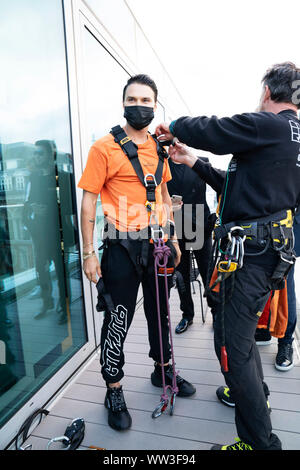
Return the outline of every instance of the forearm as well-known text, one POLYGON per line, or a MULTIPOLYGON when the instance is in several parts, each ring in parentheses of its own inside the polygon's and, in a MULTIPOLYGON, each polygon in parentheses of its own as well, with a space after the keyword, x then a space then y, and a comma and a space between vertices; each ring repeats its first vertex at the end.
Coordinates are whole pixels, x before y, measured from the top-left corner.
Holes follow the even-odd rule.
POLYGON ((216 116, 208 117, 204 116, 194 117, 182 117, 171 123, 170 128, 172 135, 176 137, 182 142, 191 147, 211 152, 215 154, 222 155, 246 152, 253 148, 257 145, 258 132, 251 113, 243 113, 245 114, 236 115, 230 118, 226 117, 218 119, 216 116))
POLYGON ((204 162, 200 160, 202 159, 197 158, 192 168, 202 180, 210 186, 211 186, 214 191, 218 194, 220 194, 222 190, 226 176, 226 172, 222 170, 213 167, 209 162, 204 162))
POLYGON ((82 203, 81 212, 81 228, 83 243, 83 251, 88 252, 93 251, 93 241, 95 224, 96 216, 96 212, 97 198, 92 196, 88 193, 84 192, 82 203))

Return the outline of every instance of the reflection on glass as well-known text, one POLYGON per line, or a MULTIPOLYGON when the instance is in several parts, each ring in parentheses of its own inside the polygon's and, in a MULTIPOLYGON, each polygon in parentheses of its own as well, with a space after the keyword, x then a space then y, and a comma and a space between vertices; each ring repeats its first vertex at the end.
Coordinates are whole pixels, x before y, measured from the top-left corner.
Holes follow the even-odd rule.
POLYGON ((62 312, 62 316, 59 322, 66 322, 65 291, 62 253, 60 248, 61 238, 59 215, 57 208, 57 200, 55 163, 56 150, 55 143, 46 140, 36 141, 33 157, 30 163, 30 171, 27 185, 24 205, 23 218, 24 227, 28 230, 33 243, 34 259, 39 289, 30 297, 33 298, 41 297, 42 301, 41 311, 34 315, 34 319, 41 319, 56 306, 56 309, 62 312), (55 290, 51 278, 50 268, 52 266, 57 278, 57 289, 55 290))
POLYGON ((0 39, 2 43, 11 45, 9 51, 2 48, 0 54, 1 63, 10 63, 1 72, 2 105, 0 115, 0 358, 0 428, 87 341, 79 253, 72 153, 70 135, 68 97, 62 7, 61 0, 11 0, 2 7, 0 22, 0 39), (14 80, 20 70, 20 56, 22 56, 22 80, 14 80))

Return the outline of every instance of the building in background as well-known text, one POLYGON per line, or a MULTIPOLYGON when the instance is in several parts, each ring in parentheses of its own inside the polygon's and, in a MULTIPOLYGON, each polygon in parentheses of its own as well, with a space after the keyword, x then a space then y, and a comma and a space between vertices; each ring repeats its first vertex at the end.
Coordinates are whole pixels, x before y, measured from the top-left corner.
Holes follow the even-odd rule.
MULTIPOLYGON (((108 133, 112 126, 123 123, 122 90, 129 76, 138 73, 147 73, 157 82, 159 93, 158 111, 153 125, 181 114, 189 114, 189 109, 136 20, 125 0, 13 0, 9 2, 1 0, 0 34, 1 46, 0 107, 0 415, 0 449, 6 448, 15 436, 21 424, 33 410, 46 404, 95 351, 99 343, 101 322, 95 308, 96 292, 82 275, 79 209, 82 195, 76 186, 86 162, 89 148, 95 140, 108 133)), ((100 199, 97 213, 98 245, 103 218, 100 199)))

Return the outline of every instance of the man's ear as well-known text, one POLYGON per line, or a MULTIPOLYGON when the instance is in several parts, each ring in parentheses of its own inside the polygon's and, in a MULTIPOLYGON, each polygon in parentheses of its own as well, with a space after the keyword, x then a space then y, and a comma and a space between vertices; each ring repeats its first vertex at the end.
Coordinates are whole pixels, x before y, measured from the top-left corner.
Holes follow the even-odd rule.
POLYGON ((268 85, 265 85, 265 89, 263 98, 263 102, 269 101, 271 98, 271 92, 268 85))
POLYGON ((155 102, 155 104, 153 108, 154 112, 156 112, 157 108, 157 102, 155 102))

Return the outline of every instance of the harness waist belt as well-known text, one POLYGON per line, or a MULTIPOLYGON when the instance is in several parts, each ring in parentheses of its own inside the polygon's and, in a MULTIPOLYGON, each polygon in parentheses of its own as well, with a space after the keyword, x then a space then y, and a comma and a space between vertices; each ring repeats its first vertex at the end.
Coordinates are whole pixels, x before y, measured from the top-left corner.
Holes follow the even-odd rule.
POLYGON ((269 238, 271 238, 277 242, 282 242, 284 239, 292 237, 292 231, 293 219, 291 210, 285 210, 265 217, 249 221, 245 220, 232 222, 215 227, 214 234, 216 240, 220 240, 226 237, 231 231, 235 232, 241 230, 241 235, 244 236, 247 242, 253 242, 256 244, 262 244, 269 238), (237 230, 234 230, 235 226, 237 230))

